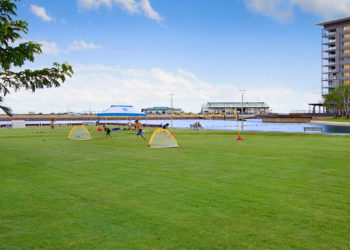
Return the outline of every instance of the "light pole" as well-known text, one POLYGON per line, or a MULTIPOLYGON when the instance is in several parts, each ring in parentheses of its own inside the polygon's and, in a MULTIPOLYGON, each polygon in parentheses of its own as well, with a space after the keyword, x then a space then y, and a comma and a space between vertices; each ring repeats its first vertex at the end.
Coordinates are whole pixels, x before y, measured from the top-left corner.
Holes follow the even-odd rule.
POLYGON ((241 94, 241 114, 243 114, 243 98, 245 90, 240 90, 241 94))
POLYGON ((243 130, 243 98, 245 90, 240 90, 241 94, 241 115, 242 119, 241 117, 242 121, 242 132, 243 130))
POLYGON ((173 108, 173 96, 176 94, 169 94, 171 97, 171 108, 173 108))
POLYGON ((176 94, 170 94, 171 100, 171 132, 172 134, 173 126, 173 96, 176 94))

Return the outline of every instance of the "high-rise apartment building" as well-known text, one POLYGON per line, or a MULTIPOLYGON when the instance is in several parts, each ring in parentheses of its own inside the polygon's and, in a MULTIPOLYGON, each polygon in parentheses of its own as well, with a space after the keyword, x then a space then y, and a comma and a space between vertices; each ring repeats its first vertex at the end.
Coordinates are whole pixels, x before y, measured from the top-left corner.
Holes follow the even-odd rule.
POLYGON ((326 22, 318 23, 317 25, 323 26, 322 33, 322 95, 330 93, 333 89, 339 86, 339 84, 350 84, 350 17, 345 18, 332 20, 326 22))

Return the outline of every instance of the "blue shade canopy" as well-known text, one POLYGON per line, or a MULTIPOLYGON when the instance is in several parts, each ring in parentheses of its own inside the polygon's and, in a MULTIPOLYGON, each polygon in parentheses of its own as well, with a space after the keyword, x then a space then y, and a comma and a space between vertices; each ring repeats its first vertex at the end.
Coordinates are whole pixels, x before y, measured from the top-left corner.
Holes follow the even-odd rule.
POLYGON ((148 116, 144 113, 138 112, 133 106, 129 105, 111 105, 110 108, 104 111, 97 114, 97 116, 136 116, 143 117, 148 116))

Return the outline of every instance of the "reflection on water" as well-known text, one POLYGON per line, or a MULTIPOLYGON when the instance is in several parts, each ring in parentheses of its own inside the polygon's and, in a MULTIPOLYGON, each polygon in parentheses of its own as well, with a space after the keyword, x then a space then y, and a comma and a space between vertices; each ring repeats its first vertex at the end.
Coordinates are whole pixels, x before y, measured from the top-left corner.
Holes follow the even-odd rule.
POLYGON ((345 133, 350 134, 350 126, 343 126, 327 125, 321 125, 321 126, 323 129, 324 133, 345 133))
MULTIPOLYGON (((243 122, 238 122, 239 128, 240 130, 249 131, 255 131, 278 132, 297 132, 301 133, 304 132, 304 127, 318 127, 321 125, 309 124, 302 124, 298 123, 294 124, 288 123, 263 123, 261 119, 250 119, 243 122)), ((203 120, 173 120, 174 128, 189 128, 192 123, 199 122, 205 129, 224 130, 232 130, 237 131, 237 122, 230 120, 231 121, 225 120, 203 120)), ((169 122, 170 124, 170 121, 153 120, 148 123, 157 124, 163 124, 169 122)))
MULTIPOLYGON (((261 119, 250 119, 243 122, 239 122, 238 125, 240 130, 249 131, 281 132, 304 133, 304 127, 322 127, 324 133, 350 133, 350 127, 326 125, 311 124, 289 123, 263 123, 261 119)), ((190 128, 190 124, 195 124, 193 123, 199 122, 204 129, 221 130, 228 130, 237 131, 237 122, 230 120, 214 120, 194 119, 192 120, 173 120, 173 124, 174 128, 190 128)), ((86 122, 94 125, 94 121, 87 121, 81 120, 79 121, 56 121, 55 124, 58 125, 68 125, 81 124, 86 122)), ((170 120, 147 120, 143 119, 142 124, 162 125, 166 123, 172 124, 170 120)), ((27 126, 28 125, 34 124, 49 125, 51 121, 26 121, 27 126)), ((100 123, 127 123, 127 120, 101 120, 100 123)), ((9 121, 0 121, 0 125, 9 125, 12 123, 9 121)))

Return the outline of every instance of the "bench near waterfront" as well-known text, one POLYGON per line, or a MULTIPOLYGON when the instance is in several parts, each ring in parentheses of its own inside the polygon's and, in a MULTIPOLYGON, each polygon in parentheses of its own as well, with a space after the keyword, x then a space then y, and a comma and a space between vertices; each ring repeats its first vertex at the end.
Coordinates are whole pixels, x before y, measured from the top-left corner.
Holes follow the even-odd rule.
POLYGON ((304 133, 309 132, 318 132, 323 133, 323 131, 322 127, 304 127, 304 133))

